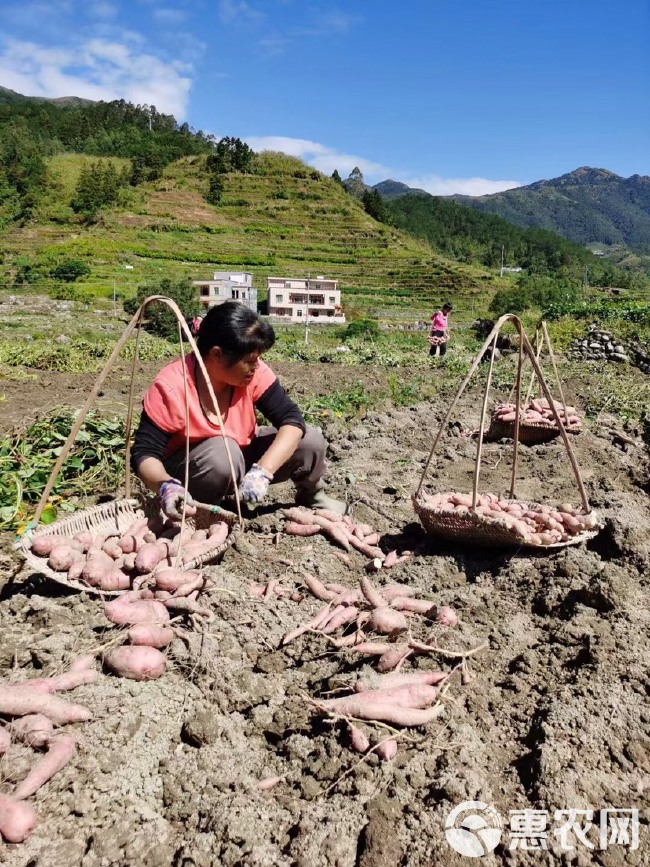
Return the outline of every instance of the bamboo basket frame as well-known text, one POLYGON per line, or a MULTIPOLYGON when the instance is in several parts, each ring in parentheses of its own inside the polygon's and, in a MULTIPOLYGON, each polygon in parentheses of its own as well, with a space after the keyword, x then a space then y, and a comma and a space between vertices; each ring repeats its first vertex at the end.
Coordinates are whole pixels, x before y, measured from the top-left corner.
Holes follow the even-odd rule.
MULTIPOLYGON (((532 445, 550 442, 560 436, 560 431, 554 421, 540 422, 530 422, 520 419, 519 430, 519 442, 528 445, 532 445)), ((561 402, 564 408, 565 419, 567 404, 545 320, 541 320, 538 324, 535 331, 536 360, 539 363, 543 347, 547 348, 561 402)), ((487 433, 489 439, 513 438, 514 422, 505 422, 498 419, 493 415, 487 433)), ((528 405, 531 397, 535 378, 535 372, 533 369, 524 402, 524 406, 528 405)), ((578 434, 580 430, 567 429, 567 433, 574 435, 578 434)), ((514 388, 509 395, 508 402, 511 402, 514 388)))
MULTIPOLYGON (((516 417, 514 422, 513 459, 509 495, 509 500, 519 502, 514 495, 518 460, 521 399, 522 366, 525 353, 530 360, 544 395, 548 400, 570 461, 585 515, 592 512, 577 462, 565 428, 555 407, 547 384, 534 351, 518 317, 512 314, 506 314, 498 319, 475 358, 468 372, 464 378, 441 423, 422 472, 417 489, 412 498, 414 509, 427 533, 458 541, 472 541, 497 547, 509 546, 528 547, 537 550, 557 549, 580 543, 594 537, 599 531, 600 527, 577 534, 566 541, 543 545, 530 545, 523 537, 504 528, 496 520, 492 520, 476 512, 484 434, 484 426, 491 385, 497 338, 502 327, 509 322, 513 324, 519 334, 519 349, 515 388, 516 417), (452 509, 432 508, 419 498, 435 451, 457 403, 490 346, 491 350, 490 361, 482 406, 472 488, 472 505, 467 513, 459 513, 452 509)), ((525 503, 533 510, 541 509, 541 505, 537 503, 525 503)))
MULTIPOLYGON (((29 528, 17 542, 17 549, 34 570, 69 588, 105 596, 117 596, 128 591, 104 591, 70 579, 63 573, 57 573, 48 566, 46 558, 35 555, 31 550, 31 541, 38 536, 57 534, 63 536, 86 530, 97 533, 125 531, 138 517, 151 516, 158 510, 157 498, 131 496, 130 440, 135 396, 135 376, 139 359, 139 342, 146 311, 150 304, 161 303, 170 308, 177 318, 180 355, 183 365, 185 401, 185 470, 183 484, 187 491, 189 482, 189 406, 187 396, 187 375, 183 337, 186 337, 205 380, 221 429, 224 430, 223 419, 208 374, 193 337, 179 308, 173 300, 164 296, 154 295, 145 299, 129 322, 105 364, 76 419, 51 472, 29 528), (136 346, 132 365, 127 416, 125 426, 125 497, 86 509, 48 525, 38 526, 41 517, 62 466, 70 451, 87 415, 122 349, 134 331, 136 331, 136 346)), ((184 565, 179 565, 180 553, 176 556, 176 567, 185 570, 195 569, 218 561, 244 529, 235 469, 227 438, 224 439, 233 485, 237 514, 232 513, 217 506, 197 503, 196 516, 185 515, 187 503, 183 503, 180 531, 186 526, 197 529, 206 528, 216 521, 225 521, 231 530, 224 543, 204 557, 196 558, 184 565)))

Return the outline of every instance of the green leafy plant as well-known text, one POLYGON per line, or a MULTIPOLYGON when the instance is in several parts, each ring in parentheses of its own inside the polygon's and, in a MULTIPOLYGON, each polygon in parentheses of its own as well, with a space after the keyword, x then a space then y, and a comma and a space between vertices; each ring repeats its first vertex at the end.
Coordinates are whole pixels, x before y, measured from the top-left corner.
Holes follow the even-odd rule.
MULTIPOLYGON (((57 458, 77 416, 77 412, 67 408, 59 408, 30 425, 26 430, 11 434, 0 442, 0 526, 16 526, 28 519, 35 503, 39 500, 57 458)), ((49 512, 52 519, 56 517, 58 511, 70 511, 79 507, 80 500, 106 493, 114 493, 123 476, 124 468, 124 420, 120 417, 89 413, 59 474, 54 487, 49 512)))

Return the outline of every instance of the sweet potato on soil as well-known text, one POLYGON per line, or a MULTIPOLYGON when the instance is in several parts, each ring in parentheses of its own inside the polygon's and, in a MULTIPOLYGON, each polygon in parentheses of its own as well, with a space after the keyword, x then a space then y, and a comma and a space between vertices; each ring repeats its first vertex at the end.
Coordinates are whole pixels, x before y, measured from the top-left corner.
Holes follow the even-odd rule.
POLYGON ((21 685, 7 686, 3 684, 0 688, 0 714, 12 717, 18 717, 30 714, 44 714, 56 725, 63 725, 68 723, 85 721, 92 718, 92 714, 89 709, 81 705, 69 703, 55 695, 38 693, 25 688, 20 688, 21 685))
POLYGON ((105 663, 110 670, 119 676, 136 680, 143 680, 156 679, 164 673, 166 666, 165 656, 158 649, 149 646, 135 645, 117 647, 106 654, 105 663))
POLYGON ((35 828, 37 821, 36 814, 32 805, 23 801, 17 801, 6 795, 0 794, 0 835, 6 843, 17 843, 24 842, 35 828))
POLYGON ((34 793, 69 762, 76 752, 76 744, 74 739, 71 735, 63 734, 56 734, 49 740, 47 753, 32 769, 27 776, 17 787, 14 793, 14 798, 21 801, 34 793))

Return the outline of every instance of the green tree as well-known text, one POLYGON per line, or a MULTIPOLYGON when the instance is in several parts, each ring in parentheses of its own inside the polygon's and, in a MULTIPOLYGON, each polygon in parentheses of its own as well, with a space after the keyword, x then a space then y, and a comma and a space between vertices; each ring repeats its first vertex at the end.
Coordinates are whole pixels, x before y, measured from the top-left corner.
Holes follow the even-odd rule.
MULTIPOLYGON (((165 278, 158 284, 149 284, 140 286, 135 297, 124 302, 124 310, 132 316, 145 299, 152 295, 163 295, 175 301, 187 321, 202 312, 202 308, 199 298, 197 287, 193 286, 189 279, 180 279, 176 281, 165 278)), ((176 317, 166 305, 154 302, 147 310, 145 327, 157 335, 173 341, 177 338, 178 330, 176 317)))
POLYGON ((387 215, 383 200, 377 191, 373 189, 366 189, 363 194, 362 199, 362 204, 367 214, 380 222, 386 222, 387 215))
POLYGON ((211 204, 216 205, 220 203, 224 188, 223 183, 219 174, 210 174, 209 191, 205 199, 211 204))
POLYGON ((65 260, 50 271, 50 276, 56 279, 69 283, 74 282, 81 277, 90 274, 91 270, 87 264, 79 260, 72 259, 65 260))
POLYGON ((331 176, 332 181, 333 180, 342 186, 343 186, 343 181, 339 173, 335 168, 331 176))

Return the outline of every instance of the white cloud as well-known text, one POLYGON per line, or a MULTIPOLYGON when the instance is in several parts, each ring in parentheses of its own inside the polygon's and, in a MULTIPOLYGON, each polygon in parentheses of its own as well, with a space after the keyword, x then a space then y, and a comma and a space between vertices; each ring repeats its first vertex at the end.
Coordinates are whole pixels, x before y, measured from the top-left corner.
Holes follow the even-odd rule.
POLYGON ((254 8, 245 0, 219 0, 218 7, 219 18, 223 24, 234 24, 238 23, 255 24, 261 22, 265 17, 263 13, 254 8))
POLYGON ((393 178, 413 187, 423 189, 434 195, 443 196, 458 194, 470 196, 482 196, 521 186, 521 182, 514 180, 494 180, 477 177, 448 179, 433 175, 418 177, 407 177, 403 176, 393 178))
POLYGON ((183 10, 167 7, 169 8, 158 8, 154 10, 153 15, 156 20, 163 24, 175 25, 183 22, 186 18, 186 14, 183 10))
POLYGON ((96 39, 65 48, 48 48, 32 43, 14 40, 6 42, 0 53, 0 79, 4 86, 26 95, 52 98, 72 95, 94 100, 124 99, 133 103, 155 105, 158 110, 181 119, 185 116, 191 82, 189 66, 177 61, 162 60, 152 54, 147 54, 137 40, 130 38, 122 42, 96 39))
POLYGON ((415 177, 407 173, 358 156, 338 151, 334 148, 309 140, 280 136, 249 136, 244 139, 254 151, 270 150, 279 151, 299 158, 326 174, 331 174, 336 168, 344 178, 357 166, 363 174, 367 184, 374 184, 387 179, 397 180, 415 188, 423 189, 434 195, 446 196, 456 194, 479 196, 521 186, 520 182, 511 180, 493 180, 481 178, 467 178, 447 179, 433 175, 415 177))

